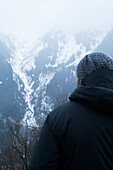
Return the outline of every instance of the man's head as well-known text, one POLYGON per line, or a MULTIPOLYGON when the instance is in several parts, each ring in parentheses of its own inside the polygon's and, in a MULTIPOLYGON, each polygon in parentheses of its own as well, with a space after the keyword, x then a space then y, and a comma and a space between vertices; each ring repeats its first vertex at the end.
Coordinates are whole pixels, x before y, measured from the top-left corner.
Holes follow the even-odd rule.
POLYGON ((110 57, 105 54, 97 52, 98 53, 92 53, 85 56, 79 63, 77 67, 77 85, 81 85, 83 80, 84 80, 86 76, 99 69, 105 68, 108 69, 112 69, 113 71, 113 61, 110 57))

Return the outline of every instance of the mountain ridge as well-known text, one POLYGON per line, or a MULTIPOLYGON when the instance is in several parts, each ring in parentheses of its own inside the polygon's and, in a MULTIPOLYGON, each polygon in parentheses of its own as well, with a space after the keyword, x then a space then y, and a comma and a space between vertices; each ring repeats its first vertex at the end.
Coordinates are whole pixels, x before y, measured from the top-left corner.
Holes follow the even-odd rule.
MULTIPOLYGON (((64 93, 68 93, 68 95, 73 91, 76 86, 75 84, 76 74, 76 66, 82 57, 89 52, 93 51, 102 41, 104 36, 99 32, 94 33, 94 32, 85 33, 77 34, 70 34, 59 32, 54 33, 48 33, 43 37, 33 42, 29 42, 25 44, 18 41, 11 37, 11 41, 7 38, 3 39, 2 36, 2 43, 4 41, 4 45, 6 40, 8 40, 6 43, 7 48, 11 56, 5 59, 10 65, 12 69, 13 73, 13 79, 17 84, 18 88, 17 92, 21 93, 20 101, 21 107, 19 108, 25 107, 23 113, 23 120, 30 124, 36 124, 36 120, 44 121, 47 114, 53 110, 55 106, 56 98, 57 96, 64 95, 64 93), (21 101, 22 97, 24 102, 22 105, 21 101), (7 43, 10 42, 10 45, 7 43)), ((4 53, 4 57, 6 56, 4 53)))

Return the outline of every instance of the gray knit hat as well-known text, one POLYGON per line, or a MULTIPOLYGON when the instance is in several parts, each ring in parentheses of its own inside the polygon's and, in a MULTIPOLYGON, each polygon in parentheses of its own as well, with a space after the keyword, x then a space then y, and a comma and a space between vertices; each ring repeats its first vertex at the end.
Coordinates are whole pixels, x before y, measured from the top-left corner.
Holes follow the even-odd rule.
POLYGON ((92 53, 85 56, 79 63, 77 67, 77 77, 79 78, 80 84, 84 78, 89 74, 98 69, 104 68, 111 69, 113 70, 113 59, 105 54, 101 53, 97 53, 99 52, 95 53, 92 53))

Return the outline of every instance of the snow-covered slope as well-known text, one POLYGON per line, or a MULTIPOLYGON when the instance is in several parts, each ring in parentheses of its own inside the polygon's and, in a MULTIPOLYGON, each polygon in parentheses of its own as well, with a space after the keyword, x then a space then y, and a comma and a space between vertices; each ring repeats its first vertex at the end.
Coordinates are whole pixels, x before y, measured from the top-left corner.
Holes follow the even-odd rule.
POLYGON ((113 57, 113 44, 112 46, 113 42, 113 28, 107 35, 104 39, 101 44, 100 43, 96 50, 97 51, 103 52, 112 57, 113 57))
POLYGON ((11 37, 9 41, 1 36, 1 40, 4 41, 10 50, 11 56, 7 59, 11 66, 13 71, 13 77, 14 81, 18 84, 18 91, 20 91, 24 98, 26 105, 26 110, 24 116, 24 122, 35 124, 37 120, 43 122, 46 116, 55 106, 56 98, 67 93, 69 94, 73 91, 75 87, 76 71, 76 66, 82 57, 89 52, 94 51, 96 47, 100 44, 104 37, 104 35, 99 32, 82 33, 70 34, 59 32, 55 33, 48 33, 43 37, 30 43, 26 42, 22 42, 18 41, 11 37))
POLYGON ((34 90, 33 91, 33 87, 34 81, 31 81, 31 76, 28 76, 26 72, 31 70, 35 68, 35 63, 34 65, 35 60, 35 56, 44 48, 38 41, 38 45, 37 48, 33 49, 34 48, 33 44, 24 43, 16 41, 14 41, 15 46, 15 50, 13 51, 12 56, 9 61, 12 67, 13 71, 14 80, 18 83, 18 87, 19 91, 21 91, 24 96, 25 101, 27 105, 27 107, 24 120, 26 121, 27 119, 34 124, 35 124, 34 113, 34 105, 31 104, 32 94, 34 90), (18 78, 22 80, 23 84, 20 84, 18 80, 18 78), (23 93, 22 91, 23 85, 24 86, 23 93))
MULTIPOLYGON (((16 80, 15 82, 13 76, 13 72, 10 62, 9 64, 9 60, 11 57, 11 48, 9 49, 5 43, 1 40, 0 41, 0 140, 1 138, 1 137, 4 133, 5 129, 7 132, 8 127, 9 119, 20 120, 18 119, 23 119, 24 114, 26 111, 26 106, 25 102, 21 93, 21 91, 18 91, 18 86, 16 80)), ((21 80, 19 79, 18 80, 21 84, 21 80)))

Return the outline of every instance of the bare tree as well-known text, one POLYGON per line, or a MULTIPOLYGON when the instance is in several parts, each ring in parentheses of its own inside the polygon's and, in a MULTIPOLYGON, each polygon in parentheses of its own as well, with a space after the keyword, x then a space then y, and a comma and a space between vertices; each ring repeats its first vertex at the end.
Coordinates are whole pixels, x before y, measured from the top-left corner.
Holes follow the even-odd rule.
POLYGON ((16 123, 11 124, 10 128, 10 132, 11 132, 13 138, 12 141, 13 141, 12 143, 12 147, 16 152, 18 157, 21 162, 21 163, 23 166, 23 170, 28 170, 28 166, 29 160, 30 159, 32 150, 38 136, 40 131, 40 127, 29 127, 28 125, 24 125, 24 127, 20 122, 16 122, 16 123))
POLYGON ((3 162, 1 164, 2 170, 13 170, 28 170, 28 166, 32 151, 37 139, 40 132, 41 128, 40 126, 34 126, 22 125, 22 123, 18 121, 16 122, 11 122, 10 127, 9 125, 9 130, 10 140, 9 144, 6 145, 2 151, 2 158, 4 159, 0 160, 3 162))

